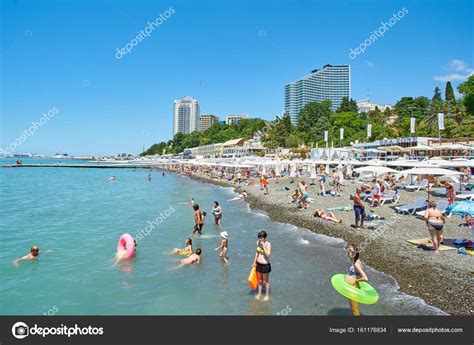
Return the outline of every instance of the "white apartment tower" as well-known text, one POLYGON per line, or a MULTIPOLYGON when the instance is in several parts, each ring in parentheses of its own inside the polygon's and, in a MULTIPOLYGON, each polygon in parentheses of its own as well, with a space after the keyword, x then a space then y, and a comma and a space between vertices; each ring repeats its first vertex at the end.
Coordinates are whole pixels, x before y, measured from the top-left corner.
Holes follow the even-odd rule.
POLYGON ((174 112, 173 131, 173 135, 176 135, 178 133, 188 134, 192 132, 200 129, 200 109, 198 101, 192 97, 186 96, 174 101, 174 112))

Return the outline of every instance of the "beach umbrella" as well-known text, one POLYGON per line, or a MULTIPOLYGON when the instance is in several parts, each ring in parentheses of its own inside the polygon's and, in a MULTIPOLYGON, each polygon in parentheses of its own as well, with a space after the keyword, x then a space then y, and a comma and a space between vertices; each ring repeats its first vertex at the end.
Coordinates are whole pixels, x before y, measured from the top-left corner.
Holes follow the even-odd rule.
POLYGON ((415 175, 424 175, 441 176, 458 175, 462 175, 462 173, 455 171, 452 170, 435 167, 416 167, 411 169, 405 170, 403 172, 404 174, 415 175))
POLYGON ((317 177, 316 168, 316 164, 313 163, 311 166, 310 177, 312 179, 316 179, 317 177))
POLYGON ((474 216, 474 201, 470 201, 466 200, 467 201, 462 201, 454 203, 447 207, 446 212, 446 214, 455 214, 463 216, 467 215, 472 216, 474 216))
POLYGON ((348 176, 352 176, 352 165, 350 159, 347 163, 346 173, 348 176))
POLYGON ((355 172, 360 173, 367 173, 365 172, 371 173, 375 175, 380 174, 390 173, 394 173, 398 172, 397 170, 390 168, 387 167, 374 165, 375 166, 367 166, 354 169, 355 172))
POLYGON ((340 182, 343 182, 344 180, 344 175, 342 171, 342 163, 341 159, 338 163, 338 174, 340 178, 340 182))
POLYGON ((291 163, 290 170, 290 177, 295 177, 296 175, 296 165, 295 163, 291 163))

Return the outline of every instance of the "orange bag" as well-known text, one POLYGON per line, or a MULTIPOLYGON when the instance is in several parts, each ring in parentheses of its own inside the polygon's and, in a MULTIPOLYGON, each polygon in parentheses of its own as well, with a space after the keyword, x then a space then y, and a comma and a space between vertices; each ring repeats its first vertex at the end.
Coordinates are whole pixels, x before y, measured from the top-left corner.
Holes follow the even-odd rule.
POLYGON ((255 267, 252 267, 251 271, 248 277, 248 282, 252 290, 254 290, 257 288, 258 282, 258 276, 255 267))

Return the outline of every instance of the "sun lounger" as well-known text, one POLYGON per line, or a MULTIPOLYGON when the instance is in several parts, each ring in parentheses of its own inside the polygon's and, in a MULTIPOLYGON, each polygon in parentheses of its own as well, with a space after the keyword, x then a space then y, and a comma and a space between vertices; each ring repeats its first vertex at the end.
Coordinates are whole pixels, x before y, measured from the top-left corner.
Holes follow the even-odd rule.
POLYGON ((370 193, 363 195, 361 195, 361 200, 364 201, 368 200, 368 199, 372 198, 373 194, 373 191, 370 192, 370 193))
MULTIPOLYGON (((448 201, 446 200, 439 200, 436 205, 436 209, 442 211, 444 214, 446 210, 446 209, 449 205, 448 201)), ((416 216, 424 218, 425 211, 419 211, 415 213, 416 215, 416 216)))
POLYGON ((427 179, 423 179, 420 183, 411 185, 406 185, 405 188, 406 189, 410 191, 418 191, 422 189, 426 189, 428 187, 429 183, 427 179))
POLYGON ((456 195, 455 198, 461 200, 469 200, 473 201, 474 199, 474 192, 467 192, 469 193, 460 194, 456 195))
MULTIPOLYGON (((398 202, 400 196, 399 196, 395 190, 389 190, 387 194, 381 196, 380 201, 381 205, 382 205, 386 202, 390 202, 394 203, 398 202)), ((372 197, 369 197, 368 200, 371 201, 372 201, 372 197)))
POLYGON ((414 214, 417 210, 424 209, 428 206, 427 201, 426 203, 425 197, 421 196, 417 198, 413 204, 408 204, 395 207, 395 210, 399 213, 405 213, 414 214))

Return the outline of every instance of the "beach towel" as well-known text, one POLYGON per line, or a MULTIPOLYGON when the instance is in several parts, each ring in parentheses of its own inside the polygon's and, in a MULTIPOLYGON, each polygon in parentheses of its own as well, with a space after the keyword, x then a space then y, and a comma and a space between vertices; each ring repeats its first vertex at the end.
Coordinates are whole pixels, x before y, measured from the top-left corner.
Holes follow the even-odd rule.
MULTIPOLYGON (((423 238, 419 239, 415 239, 406 241, 419 247, 418 248, 429 250, 430 250, 434 249, 433 244, 429 242, 429 238, 423 238)), ((458 249, 453 245, 453 241, 446 240, 440 245, 439 250, 442 251, 453 250, 458 249)))
POLYGON ((327 208, 328 211, 352 211, 353 209, 352 207, 348 206, 338 206, 340 207, 335 207, 327 208))

